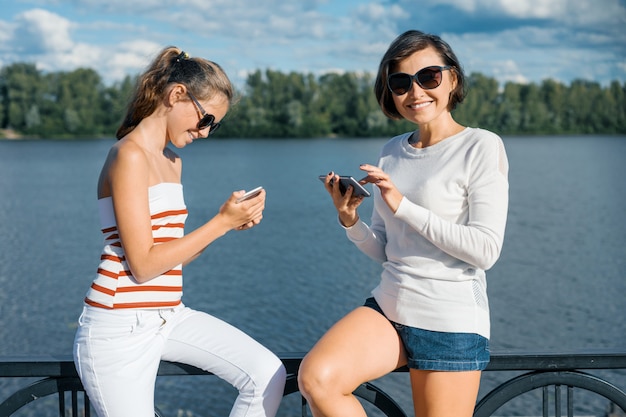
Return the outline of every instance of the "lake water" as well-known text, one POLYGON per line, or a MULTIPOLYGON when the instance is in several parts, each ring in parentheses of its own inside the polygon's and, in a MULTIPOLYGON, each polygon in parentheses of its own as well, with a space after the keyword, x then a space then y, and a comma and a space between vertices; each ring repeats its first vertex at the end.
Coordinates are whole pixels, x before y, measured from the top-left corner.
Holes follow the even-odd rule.
MULTIPOLYGON (((202 257, 186 268, 184 302, 192 308, 205 310, 241 328, 274 351, 306 351, 339 318, 363 301, 377 282, 381 267, 354 248, 337 224, 334 209, 317 176, 332 171, 359 177, 358 165, 364 162, 375 163, 384 139, 242 140, 200 141, 180 151, 184 161, 183 180, 189 213, 188 231, 212 216, 233 190, 264 186, 268 193, 263 223, 250 231, 230 233, 207 249, 202 257)), ((510 210, 502 258, 487 274, 492 318, 492 350, 563 351, 604 348, 626 349, 626 137, 504 137, 510 164, 510 210)), ((98 171, 113 140, 84 141, 0 141, 0 355, 31 354, 70 354, 77 318, 82 307, 82 299, 94 275, 101 247, 95 189, 98 171)), ((170 415, 191 416, 226 416, 235 392, 216 378, 165 378, 157 384, 157 404, 170 415)), ((376 382, 396 399, 408 414, 412 411, 407 374, 395 374, 376 382)), ((622 370, 597 373, 626 390, 626 372, 622 370)), ((481 395, 504 376, 488 372, 484 377, 481 395)), ((9 395, 18 382, 0 380, 0 399, 9 395)), ((576 411, 588 415, 605 406, 599 399, 576 411)), ((360 214, 368 219, 372 203, 366 200, 360 214)), ((291 416, 289 397, 279 415, 291 416)), ((523 404, 509 415, 529 415, 523 404)))

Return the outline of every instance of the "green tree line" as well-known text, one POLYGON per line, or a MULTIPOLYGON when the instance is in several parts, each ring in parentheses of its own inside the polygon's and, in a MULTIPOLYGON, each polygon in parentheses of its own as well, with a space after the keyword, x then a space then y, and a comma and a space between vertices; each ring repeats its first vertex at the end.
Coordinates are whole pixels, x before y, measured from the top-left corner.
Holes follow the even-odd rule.
MULTIPOLYGON (((236 104, 224 119, 219 137, 274 138, 320 137, 384 137, 415 128, 409 122, 388 120, 380 111, 373 92, 373 75, 352 73, 329 73, 319 76, 294 72, 286 73, 269 70, 258 70, 248 76, 236 104)), ((626 134, 626 85, 616 81, 605 87, 594 81, 576 80, 568 85, 549 79, 542 82, 525 84, 508 82, 502 86, 494 79, 478 73, 468 75, 468 93, 466 99, 453 113, 461 124, 489 129, 502 135, 553 134, 626 134)), ((31 63, 16 63, 0 69, 0 128, 27 137, 52 138, 92 138, 113 136, 124 113, 128 98, 135 84, 135 77, 127 76, 121 81, 107 87, 96 70, 83 68, 68 72, 42 73, 31 63)))

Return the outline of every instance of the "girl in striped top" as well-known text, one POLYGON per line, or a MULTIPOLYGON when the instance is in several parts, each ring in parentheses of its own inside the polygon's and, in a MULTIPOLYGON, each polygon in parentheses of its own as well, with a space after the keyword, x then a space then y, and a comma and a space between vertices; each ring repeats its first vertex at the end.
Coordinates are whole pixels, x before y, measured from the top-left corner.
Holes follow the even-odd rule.
POLYGON ((238 329, 208 314, 190 309, 182 303, 182 267, 200 255, 206 247, 229 231, 250 229, 261 221, 265 203, 265 192, 240 203, 236 201, 244 191, 233 192, 214 217, 189 234, 183 233, 187 214, 181 182, 181 159, 168 145, 181 148, 216 131, 233 100, 233 88, 220 66, 208 60, 190 57, 176 47, 168 47, 162 50, 139 79, 125 118, 117 133, 118 142, 112 147, 102 169, 98 183, 98 201, 104 244, 97 275, 87 293, 74 344, 74 361, 82 382, 99 417, 154 417, 154 388, 159 362, 165 360, 186 363, 213 373, 235 386, 239 392, 230 416, 275 416, 282 397, 286 374, 281 361, 274 354, 238 329))

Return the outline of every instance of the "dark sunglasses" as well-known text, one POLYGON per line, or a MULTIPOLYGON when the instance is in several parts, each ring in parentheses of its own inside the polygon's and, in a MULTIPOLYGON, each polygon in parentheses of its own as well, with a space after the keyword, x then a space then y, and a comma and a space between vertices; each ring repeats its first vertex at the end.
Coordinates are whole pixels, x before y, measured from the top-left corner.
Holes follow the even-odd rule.
POLYGON ((451 66, 430 66, 422 69, 413 75, 405 73, 394 73, 388 76, 387 82, 389 90, 396 95, 402 95, 410 91, 414 80, 423 89, 428 90, 436 88, 441 84, 443 71, 451 69, 451 66))
POLYGON ((193 95, 191 92, 187 91, 187 93, 192 100, 195 104, 200 112, 202 116, 200 120, 198 121, 197 126, 197 130, 202 130, 207 128, 211 128, 210 129, 207 136, 212 134, 220 128, 221 124, 219 123, 214 123, 215 119, 215 116, 206 112, 203 108, 199 102, 193 95))

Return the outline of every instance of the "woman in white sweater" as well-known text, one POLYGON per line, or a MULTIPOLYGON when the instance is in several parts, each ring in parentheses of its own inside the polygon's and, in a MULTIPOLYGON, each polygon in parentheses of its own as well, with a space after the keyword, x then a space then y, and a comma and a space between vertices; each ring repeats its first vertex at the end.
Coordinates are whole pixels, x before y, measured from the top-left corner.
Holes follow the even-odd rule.
POLYGON ((409 365, 415 417, 471 416, 476 402, 481 372, 488 365, 490 326, 485 271, 494 265, 501 252, 508 208, 508 163, 502 141, 496 134, 481 129, 465 127, 454 121, 451 111, 465 98, 464 73, 451 47, 438 36, 409 30, 394 40, 381 61, 375 85, 375 92, 383 113, 393 119, 406 119, 416 124, 418 129, 392 138, 383 148, 377 165, 364 164, 359 168, 367 174, 360 182, 374 184, 374 208, 370 226, 360 219, 357 209, 364 197, 353 196, 351 187, 342 195, 335 173, 328 173, 325 183, 348 237, 362 252, 383 265, 380 282, 364 305, 355 309, 332 327, 304 358, 299 373, 300 390, 308 401, 314 416, 365 416, 365 412, 352 393, 361 383, 378 378, 403 365, 409 365))

